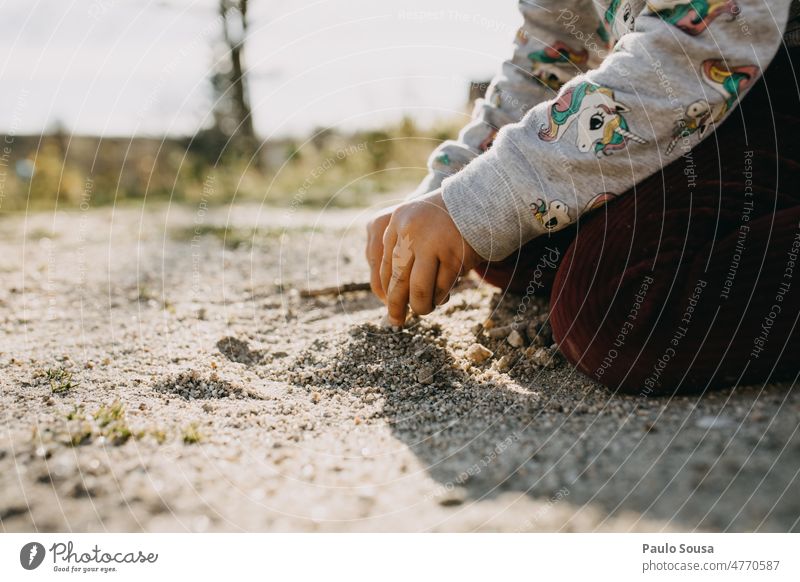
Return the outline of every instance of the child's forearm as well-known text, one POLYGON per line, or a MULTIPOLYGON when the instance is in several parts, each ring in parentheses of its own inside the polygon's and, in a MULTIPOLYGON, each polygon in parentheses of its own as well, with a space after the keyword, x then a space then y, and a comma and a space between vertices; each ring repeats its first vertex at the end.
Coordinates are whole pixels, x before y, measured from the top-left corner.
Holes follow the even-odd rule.
MULTIPOLYGON (((505 257, 533 237, 562 228, 605 200, 628 189, 690 150, 732 111, 744 91, 753 84, 779 48, 791 0, 738 0, 720 3, 702 19, 677 19, 670 10, 657 14, 647 9, 636 17, 634 33, 625 34, 601 67, 579 76, 564 86, 555 100, 535 106, 520 122, 503 129, 491 150, 443 183, 443 199, 464 238, 484 259, 495 260, 505 257), (739 15, 746 20, 747 30, 743 30, 739 15)), ((694 169, 687 155, 686 183, 670 187, 691 188, 694 169)), ((618 7, 627 2, 612 3, 618 7)))

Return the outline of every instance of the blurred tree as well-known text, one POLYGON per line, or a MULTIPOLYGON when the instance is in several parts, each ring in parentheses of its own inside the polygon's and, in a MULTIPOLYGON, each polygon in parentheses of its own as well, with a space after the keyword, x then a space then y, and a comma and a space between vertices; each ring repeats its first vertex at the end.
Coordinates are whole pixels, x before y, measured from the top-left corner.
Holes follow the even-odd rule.
POLYGON ((257 141, 253 126, 243 54, 248 31, 248 0, 219 0, 219 13, 222 21, 223 35, 228 62, 224 69, 216 72, 214 83, 218 93, 218 123, 225 133, 236 136, 252 145, 257 141))
POLYGON ((248 0, 218 0, 217 10, 222 29, 217 51, 216 66, 210 77, 214 103, 213 111, 214 123, 210 129, 200 131, 195 138, 192 148, 209 157, 216 157, 222 153, 224 147, 235 154, 254 156, 254 163, 259 169, 262 165, 260 155, 255 155, 259 148, 259 140, 254 129, 249 95, 248 76, 244 55, 248 32, 248 0))

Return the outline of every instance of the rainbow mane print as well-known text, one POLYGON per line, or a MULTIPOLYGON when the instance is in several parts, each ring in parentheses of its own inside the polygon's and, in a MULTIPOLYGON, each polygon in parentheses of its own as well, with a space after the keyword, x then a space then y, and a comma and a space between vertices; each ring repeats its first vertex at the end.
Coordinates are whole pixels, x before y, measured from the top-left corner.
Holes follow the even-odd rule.
POLYGON ((584 64, 588 59, 588 50, 576 51, 562 41, 555 41, 552 46, 548 46, 539 51, 534 51, 527 56, 533 61, 541 63, 578 64, 584 64))
POLYGON ((603 206, 609 202, 617 197, 617 195, 613 193, 609 192, 604 192, 597 195, 590 200, 585 206, 583 212, 585 213, 599 208, 603 206))
POLYGON ((615 99, 613 90, 584 82, 566 90, 550 107, 549 125, 541 127, 538 136, 544 141, 550 142, 559 140, 567 128, 577 121, 577 146, 580 152, 594 151, 596 155, 606 155, 626 147, 628 141, 644 144, 646 140, 630 131, 627 121, 622 114, 630 110, 615 99))
POLYGON ((701 140, 710 128, 721 121, 734 106, 744 91, 748 87, 758 78, 759 68, 753 65, 743 65, 730 68, 721 59, 710 59, 702 62, 701 73, 703 80, 715 90, 724 99, 720 102, 712 103, 705 99, 698 100, 690 104, 686 109, 683 119, 676 125, 672 139, 666 150, 667 155, 671 154, 680 140, 696 133, 701 140))
POLYGON ((582 83, 577 86, 566 90, 561 95, 551 106, 550 111, 550 125, 546 131, 543 127, 539 132, 539 137, 545 141, 555 141, 559 136, 559 128, 567 124, 570 119, 580 111, 581 105, 586 94, 600 89, 600 87, 587 83, 582 83))
POLYGON ((727 14, 734 20, 739 13, 739 8, 734 0, 650 0, 647 5, 650 11, 666 22, 670 23, 689 35, 696 36, 702 33, 720 15, 727 14))
POLYGON ((541 50, 532 52, 527 56, 531 61, 531 68, 533 76, 543 84, 555 90, 560 89, 576 72, 576 65, 585 64, 588 60, 588 50, 576 51, 562 41, 555 41, 552 46, 548 46, 541 50))
POLYGON ((757 78, 759 71, 758 67, 753 65, 746 65, 730 68, 722 60, 710 59, 703 62, 702 71, 704 80, 718 91, 725 99, 727 108, 731 108, 748 86, 757 78))

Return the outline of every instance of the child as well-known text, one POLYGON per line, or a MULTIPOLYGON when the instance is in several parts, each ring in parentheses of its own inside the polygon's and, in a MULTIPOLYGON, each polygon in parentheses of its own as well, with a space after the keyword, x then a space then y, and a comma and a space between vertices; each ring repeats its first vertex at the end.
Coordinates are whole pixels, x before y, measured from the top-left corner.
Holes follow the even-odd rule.
POLYGON ((517 35, 515 56, 504 64, 458 141, 443 143, 430 158, 430 174, 409 201, 376 217, 369 225, 367 255, 372 271, 372 289, 387 304, 390 321, 401 326, 409 308, 424 315, 445 301, 457 277, 473 268, 489 282, 518 293, 550 292, 552 328, 561 353, 577 368, 610 388, 645 395, 693 390, 798 375, 800 302, 800 104, 796 60, 800 54, 800 0, 520 0, 525 23, 517 35), (537 268, 544 254, 559 265, 548 274, 537 268))

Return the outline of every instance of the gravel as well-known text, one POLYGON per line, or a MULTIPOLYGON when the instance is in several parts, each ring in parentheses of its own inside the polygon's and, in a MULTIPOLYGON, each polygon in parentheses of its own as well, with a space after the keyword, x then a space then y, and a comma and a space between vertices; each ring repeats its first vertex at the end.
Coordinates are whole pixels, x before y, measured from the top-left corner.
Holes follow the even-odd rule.
POLYGON ((240 206, 206 211, 202 217, 261 232, 252 248, 229 249, 210 235, 198 243, 171 235, 190 231, 202 215, 189 208, 163 208, 132 208, 7 218, 0 239, 0 265, 9 284, 0 290, 0 408, 5 422, 0 435, 0 517, 4 531, 624 531, 636 530, 797 531, 800 513, 800 437, 797 430, 800 395, 787 384, 746 387, 695 397, 641 399, 611 393, 570 368, 557 353, 547 319, 546 300, 504 296, 472 279, 464 280, 447 304, 426 318, 412 318, 403 330, 381 327, 382 305, 366 292, 307 298, 295 290, 369 280, 362 258, 363 211, 324 212, 240 206), (523 337, 523 346, 509 344, 512 331, 523 337))
POLYGON ((238 399, 243 399, 247 397, 247 391, 241 386, 235 385, 220 378, 218 374, 213 372, 205 377, 195 370, 189 370, 166 378, 155 385, 154 390, 158 392, 175 394, 187 400, 223 398, 238 399))

